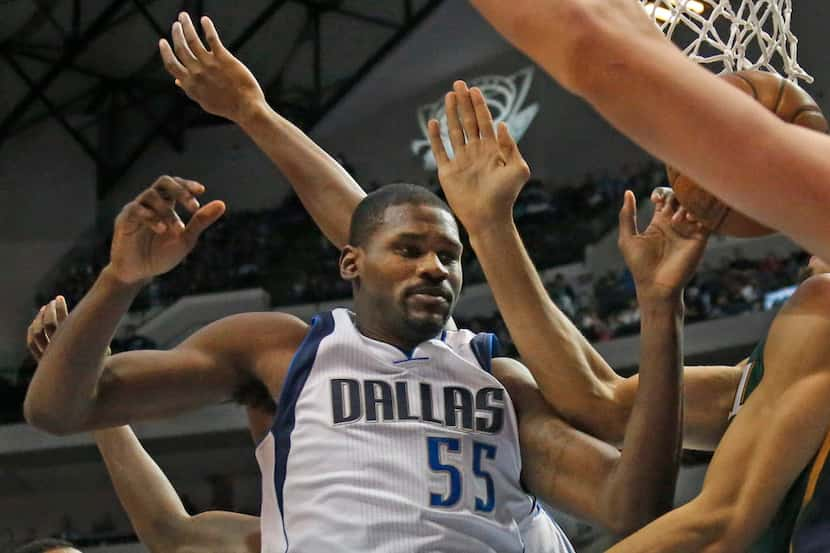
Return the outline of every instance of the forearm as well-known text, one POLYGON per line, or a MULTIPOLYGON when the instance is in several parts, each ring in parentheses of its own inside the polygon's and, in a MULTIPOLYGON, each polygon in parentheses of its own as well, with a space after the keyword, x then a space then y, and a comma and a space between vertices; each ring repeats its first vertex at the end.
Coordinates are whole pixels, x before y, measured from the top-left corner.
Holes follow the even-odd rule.
POLYGON ((481 264, 498 306, 525 365, 530 369, 548 403, 577 426, 600 438, 615 431, 602 422, 610 418, 621 419, 610 412, 614 383, 618 378, 574 325, 549 297, 511 219, 502 223, 493 223, 484 229, 471 231, 470 242, 481 264))
POLYGON ((106 267, 87 294, 58 329, 39 364, 28 390, 24 405, 24 412, 27 419, 33 425, 50 432, 59 433, 78 431, 82 429, 93 407, 109 344, 119 322, 140 290, 143 284, 127 284, 118 280, 106 267))
POLYGON ((183 541, 178 530, 189 516, 176 492, 163 472, 145 450, 129 426, 120 427, 96 431, 94 435, 97 445, 111 478, 116 493, 140 540, 152 550, 161 550, 163 546, 183 541))
POLYGON ((640 5, 635 0, 569 0, 542 3, 535 0, 471 0, 472 4, 512 43, 525 52, 566 88, 583 97, 613 125, 653 155, 675 167, 734 208, 791 236, 809 251, 830 258, 830 222, 823 208, 830 199, 829 139, 821 134, 782 122, 753 99, 689 60, 659 32, 640 5), (798 182, 800 186, 788 188, 785 202, 780 182, 798 182))
POLYGON ((347 243, 351 216, 356 206, 366 194, 345 169, 297 127, 278 114, 263 102, 251 108, 238 124, 282 172, 291 184, 304 206, 327 238, 340 248, 347 243))
POLYGON ((706 509, 700 500, 697 499, 664 515, 615 545, 607 553, 734 553, 738 550, 724 548, 721 538, 725 527, 724 512, 712 509, 706 509))
POLYGON ((830 224, 822 208, 830 199, 830 189, 826 186, 830 173, 830 141, 823 134, 784 123, 754 99, 686 58, 683 53, 658 33, 632 30, 630 20, 610 21, 592 17, 590 26, 592 39, 585 42, 582 75, 577 74, 575 91, 589 102, 614 126, 656 157, 675 167, 734 208, 790 236, 814 253, 830 252, 825 238, 830 232, 830 224), (788 189, 788 196, 778 195, 779 201, 770 201, 781 189, 780 182, 798 182, 799 186, 788 189), (621 78, 625 78, 625 88, 618 86, 621 78), (725 150, 722 144, 734 145, 725 150))
POLYGON ((621 526, 628 534, 671 509, 682 441, 682 301, 679 295, 675 298, 654 300, 641 300, 641 358, 639 387, 625 432, 621 453, 603 491, 603 501, 610 512, 609 518, 626 520, 621 526))

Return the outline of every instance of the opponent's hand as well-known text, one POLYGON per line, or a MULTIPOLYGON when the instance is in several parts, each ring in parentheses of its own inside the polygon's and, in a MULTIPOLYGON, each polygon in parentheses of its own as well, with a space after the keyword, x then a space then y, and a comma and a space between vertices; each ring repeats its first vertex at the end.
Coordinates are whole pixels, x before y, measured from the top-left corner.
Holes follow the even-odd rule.
POLYGON ((183 11, 172 27, 172 48, 166 39, 159 40, 159 50, 167 72, 175 78, 175 84, 206 111, 238 123, 260 102, 266 102, 263 92, 253 73, 224 47, 212 22, 208 17, 202 17, 201 22, 209 49, 201 41, 189 16, 183 11))
POLYGON ((667 299, 677 297, 691 278, 703 254, 709 233, 701 224, 689 216, 685 208, 680 207, 670 189, 661 188, 652 193, 652 200, 655 204, 655 212, 649 225, 641 234, 637 229, 635 196, 631 191, 626 191, 623 206, 619 214, 619 246, 635 281, 638 297, 645 298, 667 299))
POLYGON ((451 160, 441 139, 439 122, 434 120, 429 121, 428 130, 432 150, 437 163, 440 184, 452 209, 471 235, 495 221, 509 221, 516 198, 529 177, 530 170, 504 123, 500 123, 497 130, 494 129, 491 113, 480 90, 476 88, 469 90, 463 81, 455 81, 453 92, 448 93, 445 98, 448 132, 454 155, 451 160))
POLYGON ((162 176, 151 186, 124 207, 116 219, 111 251, 111 258, 108 270, 124 283, 138 283, 171 270, 193 249, 200 234, 222 216, 225 210, 224 203, 217 200, 201 207, 196 197, 205 192, 205 187, 197 182, 170 176, 162 176), (175 210, 177 202, 192 214, 186 226, 182 221, 175 210))
POLYGON ((42 306, 37 314, 29 326, 27 332, 27 346, 34 359, 39 362, 42 357, 44 352, 59 326, 68 317, 68 308, 64 297, 59 295, 47 304, 42 306))

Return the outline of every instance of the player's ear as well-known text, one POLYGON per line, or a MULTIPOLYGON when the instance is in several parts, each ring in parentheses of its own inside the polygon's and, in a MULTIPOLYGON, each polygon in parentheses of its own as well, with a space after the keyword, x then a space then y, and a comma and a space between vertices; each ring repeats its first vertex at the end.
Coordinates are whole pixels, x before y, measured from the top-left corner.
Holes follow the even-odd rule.
POLYGON ((362 248, 346 244, 342 249, 339 264, 341 278, 347 281, 354 281, 359 277, 362 254, 362 248))

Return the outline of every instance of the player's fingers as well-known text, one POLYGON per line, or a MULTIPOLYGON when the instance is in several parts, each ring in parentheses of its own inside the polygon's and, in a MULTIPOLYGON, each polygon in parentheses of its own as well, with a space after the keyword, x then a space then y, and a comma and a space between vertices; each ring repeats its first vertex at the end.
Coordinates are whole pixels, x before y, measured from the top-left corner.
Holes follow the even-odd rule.
POLYGON ((137 201, 131 203, 127 208, 127 216, 135 220, 137 220, 147 225, 151 230, 157 234, 161 234, 167 231, 167 225, 155 212, 155 211, 142 204, 137 200, 137 201))
POLYGON ((44 331, 49 341, 53 338, 58 327, 58 321, 56 303, 54 299, 48 303, 43 317, 44 319, 44 331))
POLYGON ((68 308, 67 302, 64 296, 60 295, 56 299, 56 311, 58 324, 61 324, 67 318, 69 313, 68 308))
POLYGON ((164 200, 171 202, 171 205, 177 202, 193 213, 199 208, 199 203, 196 199, 191 191, 191 187, 196 188, 197 183, 176 177, 171 177, 165 176, 158 179, 153 186, 164 200))
POLYGON ((183 33, 187 44, 190 50, 198 60, 205 61, 210 55, 203 44, 189 15, 185 12, 181 12, 178 19, 182 26, 183 33))
POLYGON ((27 347, 35 360, 39 362, 43 351, 38 345, 35 340, 35 337, 33 329, 34 327, 34 321, 27 329, 27 347))
POLYGON ((519 153, 518 148, 509 131, 508 127, 505 122, 500 122, 497 131, 497 137, 499 146, 502 152, 505 156, 507 158, 519 153))
POLYGON ((146 213, 136 207, 136 214, 142 214, 145 220, 149 220, 156 218, 166 227, 162 230, 160 224, 152 227, 154 231, 158 233, 177 228, 183 228, 183 224, 175 211, 175 202, 168 197, 163 197, 156 188, 150 188, 141 195, 137 202, 139 205, 151 211, 152 215, 148 217, 146 213))
POLYGON ((623 205, 619 213, 619 229, 620 241, 623 241, 637 234, 636 201, 634 194, 629 190, 625 190, 623 205))
POLYGON ((470 95, 476 118, 479 131, 482 139, 495 139, 494 125, 491 113, 481 90, 477 87, 473 87, 470 91, 470 95))
POLYGON ((184 230, 184 238, 192 247, 200 235, 205 230, 222 216, 226 209, 225 205, 222 201, 216 200, 207 204, 198 210, 191 218, 184 230))
POLYGON ((199 62, 188 46, 186 41, 181 23, 177 21, 172 24, 172 35, 173 45, 176 56, 182 65, 186 67, 190 74, 199 67, 199 62))
POLYGON ((165 68, 168 73, 178 81, 185 79, 189 74, 187 70, 179 61, 176 57, 170 45, 167 40, 163 38, 159 40, 159 51, 165 68))
POLYGON ((447 153, 442 139, 440 133, 440 125, 438 121, 432 118, 428 123, 428 135, 432 151, 437 164, 439 168, 450 161, 447 153))
POLYGON ((469 89, 464 81, 459 80, 454 83, 453 88, 458 101, 458 109, 462 127, 468 142, 479 140, 480 134, 475 112, 470 95, 469 89))
POLYGON ((452 148, 456 155, 460 152, 462 152, 465 145, 464 132, 462 129, 458 112, 458 100, 455 92, 449 92, 445 97, 445 111, 447 120, 448 134, 452 148))
POLYGON ((202 16, 201 21, 202 27, 209 47, 211 52, 215 54, 222 52, 223 54, 226 50, 212 21, 208 16, 202 16))
POLYGON ((33 325, 33 336, 35 344, 41 351, 45 350, 49 342, 44 330, 44 316, 47 305, 43 305, 40 310, 33 325))
POLYGON ((184 192, 179 194, 178 199, 192 214, 201 206, 196 196, 204 193, 205 187, 199 182, 177 177, 173 177, 174 181, 179 185, 184 192))

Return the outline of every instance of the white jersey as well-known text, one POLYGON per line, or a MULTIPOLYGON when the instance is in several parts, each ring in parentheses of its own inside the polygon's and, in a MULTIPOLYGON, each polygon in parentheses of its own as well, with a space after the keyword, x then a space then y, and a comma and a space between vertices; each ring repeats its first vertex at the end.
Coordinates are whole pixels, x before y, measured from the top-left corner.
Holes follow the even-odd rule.
POLYGON ((451 553, 573 553, 563 533, 520 485, 521 462, 516 419, 511 400, 503 386, 489 372, 495 341, 494 335, 449 330, 406 353, 395 347, 359 334, 348 310, 338 309, 314 317, 311 329, 292 360, 278 403, 278 412, 272 430, 256 450, 262 474, 262 553, 451 553))

